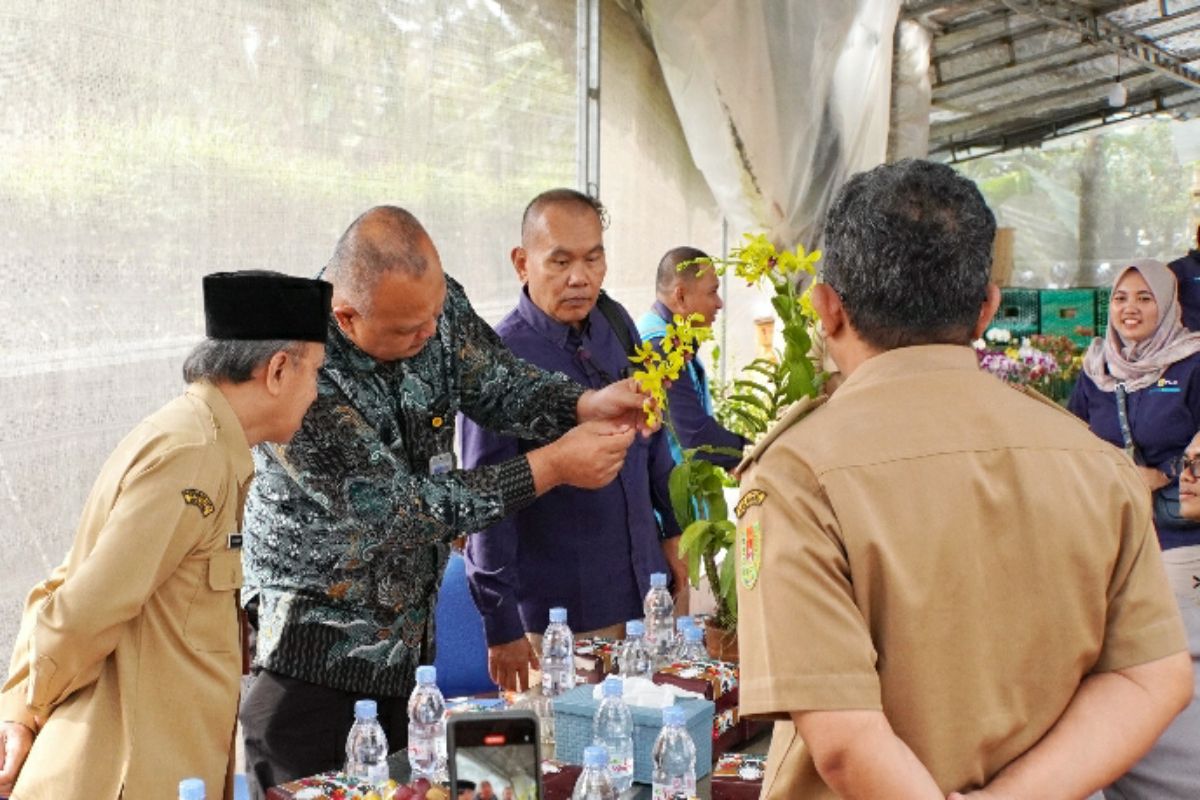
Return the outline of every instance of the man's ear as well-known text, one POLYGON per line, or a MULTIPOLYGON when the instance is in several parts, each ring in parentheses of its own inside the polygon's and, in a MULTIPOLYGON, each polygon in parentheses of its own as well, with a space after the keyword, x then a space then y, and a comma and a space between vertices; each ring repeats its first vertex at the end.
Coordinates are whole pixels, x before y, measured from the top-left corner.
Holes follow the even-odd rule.
POLYGON ((1001 294, 999 288, 993 283, 988 282, 987 291, 987 296, 981 308, 979 316, 972 334, 972 339, 976 339, 982 336, 987 329, 996 313, 1001 300, 1001 294))
POLYGON ((832 287, 823 283, 818 283, 812 287, 812 304, 820 319, 826 338, 834 338, 847 323, 846 313, 840 297, 832 287))
POLYGON ((283 391, 284 375, 285 371, 293 368, 292 362, 294 358, 286 351, 277 351, 267 362, 264 373, 264 385, 269 394, 274 397, 280 396, 283 391))
POLYGON ((512 249, 510 253, 510 258, 513 265, 519 281, 523 284, 527 283, 527 252, 522 246, 517 246, 512 249))
POLYGON ((678 279, 670 292, 671 306, 671 310, 682 315, 687 311, 686 300, 686 290, 684 281, 678 279))
POLYGON ((352 333, 356 321, 361 315, 354 306, 347 302, 335 302, 332 307, 332 311, 340 329, 344 333, 348 335, 352 333))

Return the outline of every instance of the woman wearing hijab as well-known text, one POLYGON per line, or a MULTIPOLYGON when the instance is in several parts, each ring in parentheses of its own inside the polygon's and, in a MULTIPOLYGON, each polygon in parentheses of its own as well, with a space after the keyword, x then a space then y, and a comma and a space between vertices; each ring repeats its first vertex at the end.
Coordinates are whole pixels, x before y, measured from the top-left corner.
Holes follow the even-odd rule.
MULTIPOLYGON (((1132 262, 1117 275, 1111 295, 1106 336, 1093 340, 1084 358, 1083 370, 1067 407, 1086 422, 1095 434, 1130 453, 1154 499, 1154 521, 1166 568, 1182 613, 1199 686, 1200 674, 1200 594, 1193 576, 1200 576, 1200 523, 1181 516, 1178 479, 1184 452, 1200 427, 1200 335, 1182 327, 1175 275, 1163 264, 1150 259, 1132 262)), ((1200 797, 1200 701, 1194 696, 1191 705, 1175 720, 1144 759, 1105 792, 1106 800, 1195 800, 1200 797)))

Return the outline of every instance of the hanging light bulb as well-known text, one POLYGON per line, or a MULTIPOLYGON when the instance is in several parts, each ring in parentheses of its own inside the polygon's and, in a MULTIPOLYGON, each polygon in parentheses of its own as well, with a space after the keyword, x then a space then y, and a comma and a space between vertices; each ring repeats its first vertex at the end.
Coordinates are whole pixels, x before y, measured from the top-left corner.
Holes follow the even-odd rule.
POLYGON ((1120 108, 1124 107, 1128 99, 1127 90, 1121 81, 1121 71, 1120 54, 1118 51, 1117 56, 1117 73, 1114 79, 1114 84, 1109 88, 1106 99, 1109 106, 1115 108, 1120 108))
POLYGON ((1121 108, 1125 106, 1127 101, 1127 90, 1118 77, 1108 91, 1107 96, 1107 101, 1108 105, 1114 108, 1121 108))

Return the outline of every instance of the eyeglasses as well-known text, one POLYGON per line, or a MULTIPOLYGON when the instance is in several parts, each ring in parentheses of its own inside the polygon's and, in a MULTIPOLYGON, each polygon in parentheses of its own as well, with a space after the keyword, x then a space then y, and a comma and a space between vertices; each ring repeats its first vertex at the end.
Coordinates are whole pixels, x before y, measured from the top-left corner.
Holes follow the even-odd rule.
POLYGON ((1178 457, 1173 463, 1174 470, 1178 475, 1182 475, 1186 471, 1193 480, 1200 480, 1200 455, 1192 457, 1185 454, 1178 457))

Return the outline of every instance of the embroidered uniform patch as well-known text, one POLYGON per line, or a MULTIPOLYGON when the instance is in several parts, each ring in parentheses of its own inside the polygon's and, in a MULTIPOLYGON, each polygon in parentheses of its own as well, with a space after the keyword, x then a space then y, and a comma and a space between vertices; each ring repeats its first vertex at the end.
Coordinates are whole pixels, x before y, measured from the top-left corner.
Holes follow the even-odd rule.
POLYGON ((763 503, 767 496, 764 490, 757 489, 751 489, 744 495, 739 500, 735 507, 735 514, 739 520, 749 508, 760 505, 763 503))
POLYGON ((757 521, 746 525, 739 529, 738 555, 739 559, 738 570, 742 586, 747 589, 752 589, 756 585, 761 567, 763 542, 760 522, 757 521))
POLYGON ((209 517, 215 510, 215 506, 206 493, 200 490, 190 488, 182 491, 182 496, 185 504, 194 506, 198 508, 203 517, 209 517))

